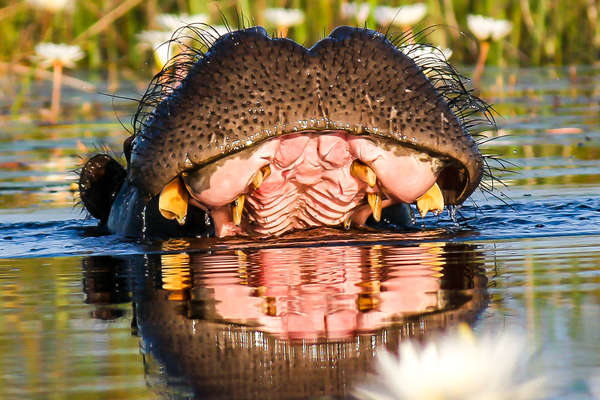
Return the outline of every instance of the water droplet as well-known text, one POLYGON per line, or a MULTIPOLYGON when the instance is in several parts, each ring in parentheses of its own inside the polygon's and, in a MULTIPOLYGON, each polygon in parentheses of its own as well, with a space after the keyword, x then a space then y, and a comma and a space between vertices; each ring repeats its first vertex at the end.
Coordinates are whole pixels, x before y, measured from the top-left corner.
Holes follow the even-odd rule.
POLYGON ((142 216, 141 214, 142 220, 142 239, 145 240, 146 238, 147 231, 146 216, 146 212, 147 206, 144 206, 143 210, 142 208, 142 216))
POLYGON ((184 168, 188 169, 193 168, 193 164, 191 160, 190 161, 189 156, 186 152, 186 157, 184 163, 184 168))
POLYGON ((409 211, 410 219, 410 223, 411 225, 415 225, 417 222, 415 215, 415 213, 412 205, 409 205, 408 209, 409 211))
POLYGON ((458 226, 459 225, 456 214, 457 214, 457 212, 460 208, 460 206, 452 205, 448 205, 448 212, 451 219, 456 226, 458 226))

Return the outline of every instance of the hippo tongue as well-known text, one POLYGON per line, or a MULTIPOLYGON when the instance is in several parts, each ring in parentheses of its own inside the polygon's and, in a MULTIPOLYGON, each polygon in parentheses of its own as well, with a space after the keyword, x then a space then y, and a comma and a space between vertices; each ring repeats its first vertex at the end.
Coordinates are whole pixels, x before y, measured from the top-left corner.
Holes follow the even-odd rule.
POLYGON ((351 220, 361 225, 372 212, 377 221, 381 214, 381 208, 401 202, 413 203, 435 186, 440 161, 425 154, 407 150, 388 150, 367 138, 349 134, 343 131, 334 131, 319 133, 313 131, 287 135, 272 139, 257 147, 253 153, 231 156, 209 170, 202 169, 182 174, 183 180, 191 196, 191 204, 209 210, 215 224, 216 236, 250 233, 262 235, 280 234, 290 230, 322 226, 348 225, 351 220))

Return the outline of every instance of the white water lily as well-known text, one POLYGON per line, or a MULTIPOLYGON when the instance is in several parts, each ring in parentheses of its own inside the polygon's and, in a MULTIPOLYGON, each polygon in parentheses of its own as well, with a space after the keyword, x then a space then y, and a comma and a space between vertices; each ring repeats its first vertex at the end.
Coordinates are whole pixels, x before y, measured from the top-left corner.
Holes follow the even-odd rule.
POLYGON ((454 333, 429 342, 424 347, 414 342, 405 342, 400 345, 400 359, 384 351, 377 355, 377 370, 378 374, 368 386, 359 387, 354 394, 361 399, 403 399, 426 400, 430 399, 497 400, 537 399, 548 394, 546 390, 546 379, 540 377, 533 379, 526 376, 526 369, 529 356, 525 342, 519 334, 505 333, 475 338, 469 328, 465 326, 466 333, 454 333))
POLYGON ((298 9, 274 8, 267 8, 264 12, 264 16, 268 24, 279 27, 289 27, 294 26, 300 24, 304 21, 304 12, 298 9))
POLYGON ((451 57, 452 53, 453 53, 451 49, 447 48, 442 48, 434 46, 415 44, 407 44, 399 47, 399 50, 413 59, 426 62, 431 61, 439 61, 444 62, 451 57))
POLYGON ((425 16, 427 9, 426 5, 422 3, 418 3, 416 4, 398 7, 380 6, 376 7, 374 11, 374 17, 379 25, 384 26, 390 25, 390 24, 398 26, 410 26, 415 24, 421 20, 425 16))
MULTIPOLYGON (((142 45, 152 48, 158 68, 164 67, 171 58, 181 49, 178 45, 185 45, 185 42, 189 42, 188 37, 182 39, 179 34, 180 33, 177 29, 174 31, 161 31, 157 30, 143 31, 137 34, 138 39, 142 45)), ((220 37, 230 32, 228 27, 221 25, 212 25, 201 29, 198 32, 202 37, 204 44, 209 46, 220 37)), ((197 46, 199 43, 195 43, 197 46)))
POLYGON ((155 18, 159 25, 165 29, 170 31, 174 31, 182 27, 193 24, 204 24, 208 23, 209 19, 208 15, 204 14, 196 14, 190 15, 183 13, 185 14, 160 14, 155 18))
POLYGON ((156 61, 158 67, 161 68, 166 64, 173 54, 172 53, 172 45, 171 40, 173 37, 173 32, 151 30, 153 31, 143 31, 136 35, 141 44, 152 48, 156 61))
POLYGON ((171 40, 173 37, 173 32, 154 30, 149 31, 142 31, 136 35, 139 41, 143 44, 152 46, 156 44, 164 43, 171 40))
POLYGON ((356 19, 357 23, 362 25, 366 20, 370 12, 370 5, 367 3, 361 3, 352 2, 348 3, 342 3, 340 10, 342 18, 349 19, 353 18, 356 19))
POLYGON ((66 67, 73 68, 76 62, 84 57, 84 53, 79 46, 73 45, 50 43, 39 43, 35 48, 36 58, 42 67, 52 66, 53 70, 53 77, 51 105, 48 117, 50 123, 57 123, 60 112, 60 103, 63 68, 66 67))
POLYGON ((73 9, 74 4, 73 0, 26 0, 26 3, 35 8, 37 8, 54 13, 61 11, 69 11, 73 9))
POLYGON ((494 40, 498 40, 509 34, 512 29, 512 23, 506 20, 492 18, 480 15, 467 15, 467 25, 476 38, 482 41, 485 41, 490 39, 494 40))
POLYGON ((76 45, 59 44, 46 42, 44 43, 40 43, 35 46, 36 59, 38 60, 41 66, 45 67, 60 63, 62 67, 66 67, 70 68, 74 67, 76 62, 83 58, 84 54, 80 47, 76 45))

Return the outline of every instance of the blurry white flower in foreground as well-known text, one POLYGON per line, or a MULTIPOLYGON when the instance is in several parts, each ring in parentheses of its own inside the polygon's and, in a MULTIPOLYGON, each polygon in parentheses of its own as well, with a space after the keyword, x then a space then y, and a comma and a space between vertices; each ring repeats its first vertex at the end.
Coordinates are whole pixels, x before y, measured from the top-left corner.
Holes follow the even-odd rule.
POLYGON ((399 26, 410 26, 415 24, 421 20, 425 16, 427 9, 426 5, 422 3, 418 3, 416 4, 410 5, 394 8, 396 7, 380 6, 376 7, 374 11, 374 17, 379 25, 384 26, 391 24, 399 26))
POLYGON ((485 41, 490 39, 498 40, 507 35, 512 29, 512 23, 506 20, 496 19, 479 15, 467 15, 467 25, 476 38, 482 41, 485 41))
POLYGON ((424 62, 433 61, 437 61, 444 62, 452 56, 452 50, 448 48, 444 48, 444 49, 434 46, 418 44, 407 44, 399 47, 399 50, 414 60, 418 60, 424 62))
POLYGON ((35 8, 37 8, 54 13, 61 11, 68 11, 72 10, 74 5, 73 0, 26 0, 26 3, 35 8))
POLYGON ((342 3, 340 11, 342 18, 348 19, 355 18, 358 24, 364 24, 370 12, 370 5, 367 3, 360 3, 353 2, 349 3, 342 3))
POLYGON ((417 400, 437 399, 487 400, 496 399, 514 400, 537 399, 546 395, 546 379, 540 377, 533 379, 527 377, 527 365, 530 355, 527 351, 525 341, 515 334, 504 333, 475 338, 469 328, 465 326, 462 330, 429 342, 423 347, 417 343, 405 342, 400 345, 400 359, 386 352, 379 353, 377 357, 377 376, 366 386, 359 387, 354 394, 361 399, 413 399, 417 400))
POLYGON ((264 16, 268 24, 279 27, 289 27, 294 26, 300 24, 304 21, 304 14, 301 10, 297 9, 275 8, 267 8, 264 12, 264 16))
POLYGON ((158 24, 165 29, 170 31, 174 31, 181 27, 193 24, 204 24, 208 23, 209 17, 205 14, 196 14, 192 15, 184 14, 161 14, 156 17, 158 24))
POLYGON ((80 47, 76 45, 59 44, 51 43, 39 43, 35 48, 36 58, 39 62, 41 66, 45 67, 59 63, 61 66, 70 68, 74 67, 77 61, 84 57, 84 54, 80 47))

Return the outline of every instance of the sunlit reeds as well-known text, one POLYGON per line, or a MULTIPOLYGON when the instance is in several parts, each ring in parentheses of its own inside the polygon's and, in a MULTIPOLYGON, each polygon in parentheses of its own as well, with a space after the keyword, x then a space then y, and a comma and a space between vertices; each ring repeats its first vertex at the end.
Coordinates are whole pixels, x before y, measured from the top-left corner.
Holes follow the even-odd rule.
MULTIPOLYGON (((86 55, 79 67, 111 76, 141 76, 145 79, 157 70, 148 62, 152 57, 165 58, 154 54, 157 40, 146 46, 139 46, 149 38, 139 32, 150 31, 173 32, 176 27, 192 22, 216 25, 218 34, 241 25, 264 24, 271 33, 289 37, 309 46, 340 24, 355 25, 399 33, 403 31, 415 32, 415 42, 427 41, 436 46, 452 49, 455 64, 477 65, 474 78, 479 79, 484 65, 539 65, 550 63, 571 65, 597 63, 600 58, 600 12, 597 2, 586 0, 559 1, 551 7, 545 2, 531 0, 463 3, 450 0, 434 1, 332 0, 254 1, 242 0, 201 2, 193 1, 164 2, 156 0, 127 0, 117 3, 100 0, 28 0, 20 2, 0 0, 0 64, 20 68, 33 66, 30 60, 38 43, 53 42, 79 45, 86 55), (512 23, 512 29, 502 40, 476 39, 477 34, 460 34, 471 31, 468 22, 470 14, 484 15, 512 23)), ((159 49, 165 53, 169 45, 159 49)))

